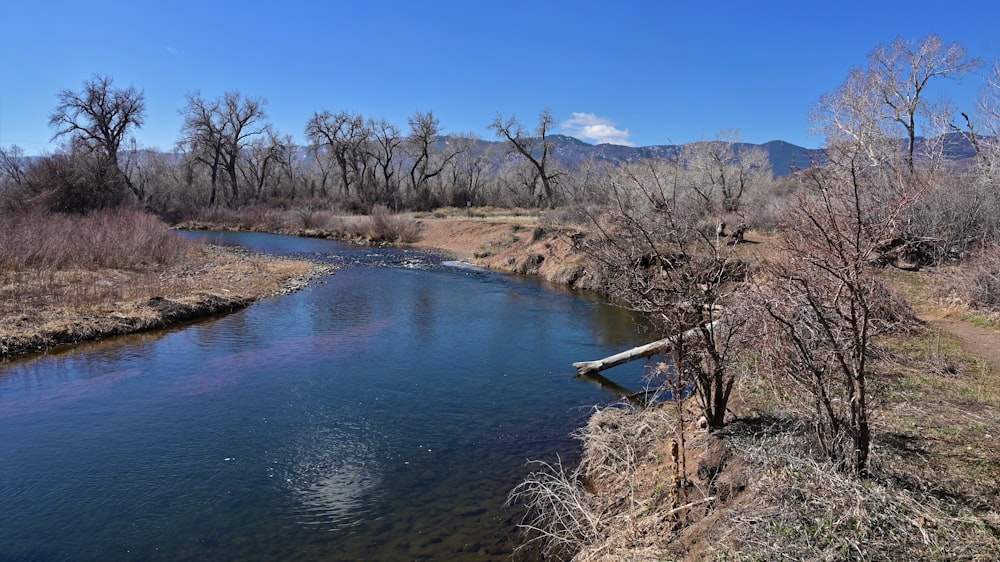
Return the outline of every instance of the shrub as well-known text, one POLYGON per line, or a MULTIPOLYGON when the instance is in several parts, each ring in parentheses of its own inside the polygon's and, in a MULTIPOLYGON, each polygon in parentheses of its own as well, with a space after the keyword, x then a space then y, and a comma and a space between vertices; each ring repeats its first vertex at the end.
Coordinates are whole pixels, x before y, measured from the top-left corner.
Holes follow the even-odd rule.
POLYGON ((391 213, 386 207, 378 206, 373 208, 368 218, 368 222, 365 235, 373 242, 383 241, 393 243, 406 243, 413 242, 419 239, 420 231, 420 226, 415 220, 408 216, 391 213))
POLYGON ((970 276, 968 282, 967 290, 973 306, 1000 312, 1000 242, 995 242, 983 250, 979 257, 969 263, 970 276))
POLYGON ((0 270, 11 271, 27 268, 47 270, 116 268, 137 269, 174 263, 189 244, 169 231, 165 224, 155 217, 136 208, 120 207, 81 215, 70 215, 37 211, 8 213, 0 223, 0 270))

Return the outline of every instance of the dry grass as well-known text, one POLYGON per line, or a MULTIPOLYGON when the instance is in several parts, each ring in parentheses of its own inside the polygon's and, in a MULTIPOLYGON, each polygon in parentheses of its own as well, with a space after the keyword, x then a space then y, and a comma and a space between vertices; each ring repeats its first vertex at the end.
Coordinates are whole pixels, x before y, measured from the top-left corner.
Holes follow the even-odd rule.
POLYGON ((187 242, 169 231, 161 222, 137 210, 121 209, 84 216, 75 216, 41 213, 4 217, 0 246, 4 250, 0 268, 0 356, 44 349, 60 344, 162 327, 170 323, 231 310, 282 290, 295 280, 309 275, 317 266, 309 262, 278 259, 187 242))
POLYGON ((861 480, 800 453, 803 437, 794 433, 780 433, 732 440, 732 445, 753 469, 750 484, 738 503, 716 522, 711 533, 714 544, 705 557, 732 560, 994 560, 1000 552, 1000 538, 997 533, 1000 520, 995 512, 983 511, 928 493, 908 474, 883 466, 876 470, 876 478, 861 480))
POLYGON ((139 270, 176 263, 190 244, 171 234, 164 224, 154 217, 137 209, 119 208, 97 212, 84 216, 46 213, 39 211, 3 215, 0 225, 0 273, 15 272, 29 268, 39 270, 57 271, 79 268, 91 269, 112 268, 139 270))
POLYGON ((741 415, 716 437, 691 427, 686 429, 687 466, 679 492, 672 487, 675 465, 668 451, 676 429, 668 410, 613 408, 597 411, 580 435, 584 445, 584 458, 577 468, 543 465, 511 494, 511 501, 527 505, 528 515, 523 522, 529 540, 547 545, 549 556, 580 561, 609 560, 1000 560, 1000 453, 995 444, 1000 432, 1000 379, 964 351, 959 341, 932 331, 916 330, 881 341, 884 350, 873 379, 879 414, 874 421, 870 478, 859 478, 838 469, 819 455, 808 416, 786 390, 745 379, 739 389, 741 415))
POLYGON ((407 215, 394 214, 384 207, 374 207, 368 218, 365 233, 366 238, 371 242, 408 243, 418 240, 420 235, 420 226, 413 218, 407 215))
POLYGON ((674 432, 674 424, 666 411, 660 408, 636 409, 629 407, 613 407, 595 411, 586 427, 580 430, 578 436, 584 444, 584 459, 574 470, 568 470, 559 462, 552 464, 536 461, 537 469, 509 494, 509 504, 524 506, 527 512, 519 525, 525 533, 524 548, 540 543, 542 552, 549 558, 583 560, 639 560, 658 559, 666 554, 662 541, 650 542, 649 538, 670 530, 676 517, 669 483, 658 480, 653 472, 642 472, 650 466, 658 467, 666 461, 659 440, 674 432))
POLYGON ((253 206, 240 209, 215 208, 202 210, 195 218, 180 223, 179 227, 194 229, 225 229, 244 230, 324 238, 371 244, 405 244, 414 242, 420 238, 420 224, 408 213, 393 213, 381 206, 374 207, 369 215, 352 215, 307 203, 281 208, 262 206, 253 206))

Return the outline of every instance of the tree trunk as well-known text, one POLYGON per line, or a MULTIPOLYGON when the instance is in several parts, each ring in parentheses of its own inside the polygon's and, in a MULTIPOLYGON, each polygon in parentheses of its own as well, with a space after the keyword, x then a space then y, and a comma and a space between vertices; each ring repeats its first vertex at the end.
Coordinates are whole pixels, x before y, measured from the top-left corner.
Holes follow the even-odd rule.
POLYGON ((635 360, 666 352, 676 346, 678 342, 699 335, 703 328, 713 330, 722 320, 716 320, 709 324, 693 328, 683 333, 679 336, 672 336, 650 343, 595 361, 576 362, 572 365, 577 368, 578 376, 594 373, 635 360))

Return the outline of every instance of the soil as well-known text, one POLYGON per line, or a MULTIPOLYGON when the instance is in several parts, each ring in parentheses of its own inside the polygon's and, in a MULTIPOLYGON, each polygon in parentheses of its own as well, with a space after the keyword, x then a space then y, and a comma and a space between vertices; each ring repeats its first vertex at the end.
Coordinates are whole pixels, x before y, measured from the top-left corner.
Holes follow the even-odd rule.
POLYGON ((951 318, 940 318, 927 320, 931 326, 939 328, 949 333, 961 341, 966 352, 986 362, 994 373, 1000 373, 1000 332, 985 327, 979 326, 963 320, 951 318))
POLYGON ((417 249, 446 251, 457 259, 498 271, 539 277, 550 282, 583 290, 599 289, 599 280, 585 258, 573 249, 573 237, 576 231, 546 226, 534 217, 463 218, 449 217, 417 219, 421 229, 420 240, 410 245, 417 249))

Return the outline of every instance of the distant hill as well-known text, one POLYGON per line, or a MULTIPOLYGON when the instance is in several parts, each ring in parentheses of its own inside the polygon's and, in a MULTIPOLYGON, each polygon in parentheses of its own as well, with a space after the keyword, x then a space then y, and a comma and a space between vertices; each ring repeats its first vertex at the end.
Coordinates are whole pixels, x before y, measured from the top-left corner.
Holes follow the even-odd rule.
MULTIPOLYGON (((583 163, 590 160, 608 162, 616 164, 639 161, 650 158, 668 158, 678 155, 687 145, 657 145, 641 147, 633 147, 609 144, 593 145, 567 135, 551 135, 549 139, 553 142, 552 158, 570 169, 576 169, 583 163)), ((775 176, 787 176, 794 171, 808 168, 814 164, 825 162, 825 150, 804 148, 781 140, 774 140, 763 144, 735 143, 736 152, 759 146, 767 153, 775 176)), ((975 158, 975 151, 972 145, 961 133, 949 133, 931 140, 943 143, 943 151, 946 158, 957 163, 969 163, 975 158)), ((917 138, 918 152, 930 140, 923 138, 917 138)), ((497 143, 502 141, 479 141, 485 143, 497 143)))
MULTIPOLYGON (((675 157, 689 145, 656 145, 640 147, 633 147, 606 143, 594 145, 570 136, 555 134, 548 137, 553 144, 551 155, 554 161, 571 170, 579 169, 582 164, 592 161, 616 164, 641 161, 647 159, 663 159, 675 157)), ((736 152, 759 146, 767 153, 775 176, 787 176, 794 171, 808 168, 815 163, 824 163, 826 150, 821 148, 814 149, 806 148, 781 140, 774 140, 761 144, 735 143, 736 152)), ((930 140, 922 137, 917 137, 917 151, 921 150, 931 140, 942 143, 945 157, 958 164, 972 163, 976 156, 974 147, 961 133, 949 133, 930 140)), ((471 141, 474 151, 503 153, 502 146, 507 141, 476 139, 471 141)), ((294 157, 299 160, 311 159, 307 146, 299 146, 294 157)), ((442 149, 451 142, 452 137, 445 136, 438 139, 438 148, 442 149)), ((166 152, 171 162, 179 161, 183 154, 173 152, 166 152)), ((25 155, 24 161, 29 164, 41 157, 25 155)), ((141 149, 140 154, 157 151, 141 149)))
MULTIPOLYGON (((585 162, 590 161, 606 162, 616 164, 652 159, 671 158, 680 153, 686 145, 657 145, 641 147, 634 147, 610 144, 593 145, 572 137, 558 134, 547 137, 553 143, 551 157, 560 164, 571 169, 576 169, 585 162)), ((793 170, 808 168, 814 160, 822 159, 823 151, 819 149, 808 149, 784 141, 777 140, 762 144, 735 143, 736 152, 753 147, 759 147, 767 151, 775 176, 789 175, 793 170)), ((484 141, 478 141, 485 144, 496 144, 504 141, 484 141)))

